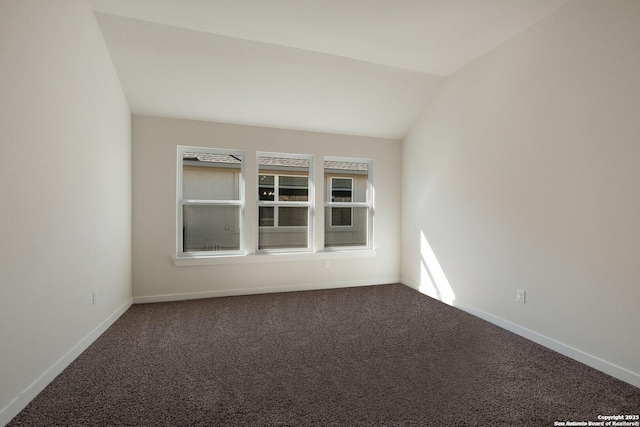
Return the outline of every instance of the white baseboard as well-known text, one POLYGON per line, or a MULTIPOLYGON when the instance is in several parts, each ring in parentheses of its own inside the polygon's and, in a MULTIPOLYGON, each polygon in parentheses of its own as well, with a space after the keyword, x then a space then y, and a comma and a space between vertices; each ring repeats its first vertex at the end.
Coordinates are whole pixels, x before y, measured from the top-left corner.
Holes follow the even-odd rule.
POLYGON ((23 409, 50 383, 103 333, 132 305, 132 299, 130 298, 72 348, 23 391, 16 398, 0 411, 0 426, 5 426, 23 409))
MULTIPOLYGON (((633 372, 604 360, 567 345, 511 322, 476 308, 454 300, 452 306, 466 312, 525 338, 602 372, 635 386, 640 388, 640 374, 633 372)), ((401 283, 420 292, 420 286, 405 280, 401 279, 401 283)))
POLYGON ((272 293, 313 290, 343 288, 352 287, 374 285, 380 285, 400 282, 398 277, 374 280, 369 279, 365 280, 338 282, 332 282, 305 284, 274 287, 246 288, 231 289, 201 292, 173 294, 143 296, 133 297, 133 304, 179 301, 184 300, 208 298, 232 296, 249 295, 272 293))

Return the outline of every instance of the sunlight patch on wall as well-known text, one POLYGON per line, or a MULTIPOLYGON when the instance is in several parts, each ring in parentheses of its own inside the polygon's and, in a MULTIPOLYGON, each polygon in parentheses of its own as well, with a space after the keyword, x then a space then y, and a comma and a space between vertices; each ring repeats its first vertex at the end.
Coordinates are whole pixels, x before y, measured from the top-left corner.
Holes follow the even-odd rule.
POLYGON ((420 282, 419 291, 427 295, 437 299, 449 305, 453 305, 455 299, 455 295, 443 270, 425 236, 424 231, 421 231, 421 257, 420 282))

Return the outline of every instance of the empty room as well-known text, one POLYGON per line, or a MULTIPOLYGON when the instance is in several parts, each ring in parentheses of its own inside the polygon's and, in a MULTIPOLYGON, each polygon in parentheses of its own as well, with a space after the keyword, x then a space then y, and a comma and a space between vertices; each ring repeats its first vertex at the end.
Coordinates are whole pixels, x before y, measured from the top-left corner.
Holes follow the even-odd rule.
POLYGON ((640 1, 634 0, 245 0, 0 0, 0 426, 407 426, 640 426, 640 1))

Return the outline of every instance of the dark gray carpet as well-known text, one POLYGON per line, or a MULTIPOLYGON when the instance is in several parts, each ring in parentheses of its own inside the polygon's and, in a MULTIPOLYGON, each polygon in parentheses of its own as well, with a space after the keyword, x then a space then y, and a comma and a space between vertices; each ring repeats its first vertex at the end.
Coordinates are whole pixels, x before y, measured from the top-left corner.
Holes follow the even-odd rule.
POLYGON ((463 312, 443 304, 400 284, 380 286, 222 298, 133 306, 8 425, 12 426, 435 426, 552 426, 555 421, 597 420, 598 414, 638 414, 640 410, 640 389, 617 380, 463 312))

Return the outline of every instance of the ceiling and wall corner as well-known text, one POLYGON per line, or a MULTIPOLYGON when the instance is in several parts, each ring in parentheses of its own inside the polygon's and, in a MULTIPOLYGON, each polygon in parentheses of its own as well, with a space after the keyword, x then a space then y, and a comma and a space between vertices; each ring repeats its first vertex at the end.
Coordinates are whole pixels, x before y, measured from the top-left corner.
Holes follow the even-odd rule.
POLYGON ((438 298, 454 295, 452 303, 589 365, 640 387, 640 340, 629 337, 638 337, 640 289, 640 245, 640 196, 638 192, 640 147, 640 81, 637 71, 640 67, 640 2, 633 0, 582 0, 570 4, 448 78, 416 125, 403 141, 402 281, 438 298), (516 301, 517 289, 526 290, 525 305, 516 301), (432 264, 448 278, 439 282, 432 264))
POLYGON ((99 14, 98 19, 108 44, 133 113, 150 115, 343 134, 374 135, 397 139, 403 137, 443 77, 344 58, 338 56, 264 43, 249 41, 125 18, 99 14))
POLYGON ((234 1, 230 0, 89 0, 94 9, 133 114, 140 114, 343 134, 402 139, 431 99, 444 78, 512 37, 564 5, 569 0, 520 0, 452 1, 448 0, 373 2, 369 0, 292 2, 279 0, 234 1))

